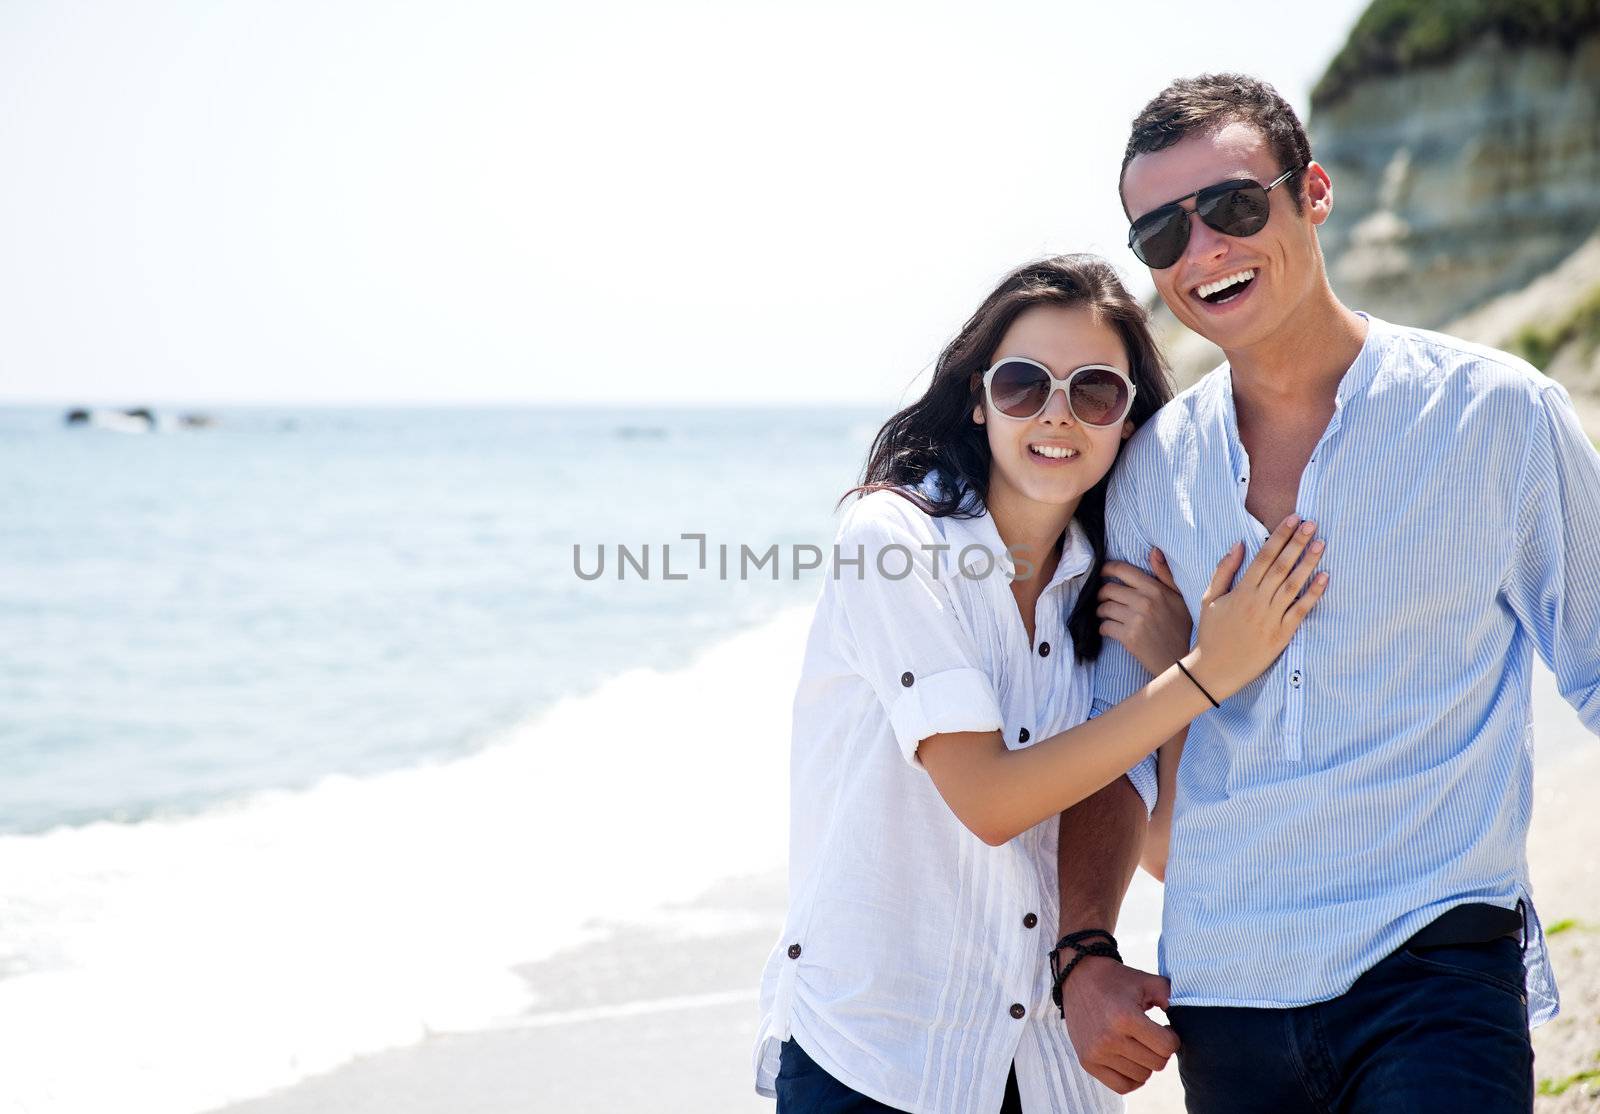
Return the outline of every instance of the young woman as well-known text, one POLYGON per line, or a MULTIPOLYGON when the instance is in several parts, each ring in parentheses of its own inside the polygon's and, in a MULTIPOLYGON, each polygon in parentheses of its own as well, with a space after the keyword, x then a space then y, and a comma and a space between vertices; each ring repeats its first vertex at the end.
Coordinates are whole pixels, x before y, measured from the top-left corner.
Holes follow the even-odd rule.
POLYGON ((1188 621, 1109 626, 1157 676, 1140 694, 1085 723, 1102 629, 1095 589, 1104 556, 1104 483, 1126 440, 1170 395, 1142 310, 1098 257, 1073 255, 1033 262, 1005 277, 940 356, 927 394, 886 422, 873 444, 859 498, 844 514, 812 624, 792 717, 790 901, 784 932, 763 971, 756 1090, 777 1097, 779 1113, 899 1110, 940 1114, 1119 1110, 1120 1099, 1081 1068, 1052 1000, 1051 951, 1058 914, 1058 814, 1129 771, 1149 807, 1154 788, 1145 757, 1269 667, 1324 590, 1325 577, 1312 575, 1321 547, 1288 519, 1241 576, 1242 544, 1221 557, 1200 614, 1197 644, 1190 649, 1188 621))

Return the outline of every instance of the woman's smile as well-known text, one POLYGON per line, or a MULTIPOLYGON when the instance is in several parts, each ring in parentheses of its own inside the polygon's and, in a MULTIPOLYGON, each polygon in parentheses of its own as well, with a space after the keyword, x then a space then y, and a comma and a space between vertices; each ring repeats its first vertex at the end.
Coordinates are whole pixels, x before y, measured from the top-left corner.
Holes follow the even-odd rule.
POLYGON ((1082 454, 1079 449, 1057 442, 1040 441, 1028 443, 1029 457, 1043 467, 1057 467, 1073 463, 1080 459, 1082 454))

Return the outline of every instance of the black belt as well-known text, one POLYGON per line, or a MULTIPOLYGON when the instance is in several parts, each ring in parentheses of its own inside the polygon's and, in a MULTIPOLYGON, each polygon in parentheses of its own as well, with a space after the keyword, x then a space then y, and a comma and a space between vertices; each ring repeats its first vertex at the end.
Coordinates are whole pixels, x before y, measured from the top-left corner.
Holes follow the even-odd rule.
POLYGON ((1524 903, 1520 898, 1514 910, 1484 903, 1470 903, 1456 906, 1446 911, 1407 940, 1402 946, 1408 949, 1491 942, 1502 937, 1520 938, 1524 952, 1527 944, 1527 929, 1524 903))

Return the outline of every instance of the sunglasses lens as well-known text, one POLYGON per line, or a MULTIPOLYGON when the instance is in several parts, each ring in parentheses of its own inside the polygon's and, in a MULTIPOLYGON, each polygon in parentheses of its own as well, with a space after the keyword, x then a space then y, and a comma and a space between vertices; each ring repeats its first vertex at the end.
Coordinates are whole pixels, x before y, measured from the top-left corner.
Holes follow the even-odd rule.
POLYGON ((1069 396, 1072 408, 1077 419, 1087 425, 1104 426, 1115 424, 1124 419, 1130 407, 1129 393, 1125 379, 1106 369, 1091 368, 1075 373, 1069 385, 1069 396))
POLYGON ((1227 235, 1243 237, 1258 233, 1267 223, 1270 208, 1264 187, 1252 183, 1225 186, 1202 192, 1196 199, 1196 212, 1212 228, 1227 235))
POLYGON ((1188 216, 1181 208, 1171 207, 1148 215, 1133 225, 1133 233, 1130 244, 1137 257, 1148 266, 1155 269, 1163 269, 1177 262, 1182 255, 1187 244, 1189 229, 1188 216))
POLYGON ((1001 364, 990 381, 990 396, 992 405, 1002 413, 1010 417, 1027 418, 1037 414, 1043 407, 1050 384, 1048 372, 1034 365, 1013 360, 1001 364))

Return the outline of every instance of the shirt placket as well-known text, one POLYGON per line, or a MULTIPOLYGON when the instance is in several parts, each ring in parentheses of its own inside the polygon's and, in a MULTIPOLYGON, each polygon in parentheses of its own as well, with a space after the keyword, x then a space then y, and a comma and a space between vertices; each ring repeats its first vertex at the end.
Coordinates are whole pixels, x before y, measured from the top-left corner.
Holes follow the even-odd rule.
MULTIPOLYGON (((1299 760, 1303 757, 1303 731, 1307 674, 1305 641, 1301 631, 1296 631, 1285 652, 1285 696, 1283 726, 1283 754, 1286 759, 1299 760)), ((1322 437, 1314 448, 1302 473, 1296 504, 1297 513, 1304 519, 1319 522, 1319 532, 1321 524, 1317 511, 1317 498, 1329 442, 1339 427, 1340 415, 1337 409, 1322 437)))
MULTIPOLYGON (((1284 653, 1277 673, 1282 676, 1285 692, 1281 725, 1282 753, 1285 759, 1299 761, 1303 756, 1303 731, 1306 682, 1307 678, 1304 641, 1297 630, 1284 653)), ((1303 519, 1317 521, 1315 510, 1324 457, 1330 440, 1339 429, 1343 399, 1336 401, 1335 412, 1302 472, 1294 509, 1303 519)), ((1247 532, 1256 534, 1260 539, 1256 551, 1270 536, 1270 529, 1253 518, 1246 505, 1251 466, 1249 455, 1240 437, 1230 408, 1228 424, 1229 442, 1233 452, 1232 470, 1236 480, 1235 489, 1239 514, 1247 532)))
MULTIPOLYGON (((999 968, 1006 973, 996 991, 1009 1025, 1018 1027, 1011 1049, 1021 1037, 1021 1027, 1034 1003, 1032 958, 1038 946, 1040 892, 1031 871, 1019 870, 1014 855, 1032 862, 1034 832, 1023 832, 1004 852, 987 859, 990 869, 1004 871, 1024 884, 1002 887, 1002 891, 1017 896, 1020 907, 1008 902, 986 909, 1002 955, 1007 957, 999 968)), ((985 577, 982 590, 994 615, 1006 617, 1000 628, 998 658, 1013 679, 1002 714, 1008 735, 1004 741, 1009 750, 1024 747, 1035 741, 1044 728, 1038 696, 1046 677, 1035 671, 1047 666, 1053 649, 1044 633, 1049 627, 1039 622, 1043 601, 1035 612, 1035 638, 1030 645, 1006 576, 985 577)), ((1000 537, 990 529, 979 538, 993 552, 1004 553, 1000 537)))

